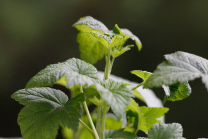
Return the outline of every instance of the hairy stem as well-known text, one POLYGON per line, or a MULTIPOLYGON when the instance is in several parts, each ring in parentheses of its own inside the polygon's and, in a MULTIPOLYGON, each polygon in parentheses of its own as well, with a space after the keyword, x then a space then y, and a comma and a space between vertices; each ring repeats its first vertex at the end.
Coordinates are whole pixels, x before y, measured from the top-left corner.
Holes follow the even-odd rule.
MULTIPOLYGON (((96 139, 100 139, 96 130, 93 122, 91 117, 87 106, 86 101, 83 102, 84 108, 88 117, 89 121, 94 133, 94 138, 96 139)), ((82 87, 80 84, 80 92, 83 93, 82 87)))

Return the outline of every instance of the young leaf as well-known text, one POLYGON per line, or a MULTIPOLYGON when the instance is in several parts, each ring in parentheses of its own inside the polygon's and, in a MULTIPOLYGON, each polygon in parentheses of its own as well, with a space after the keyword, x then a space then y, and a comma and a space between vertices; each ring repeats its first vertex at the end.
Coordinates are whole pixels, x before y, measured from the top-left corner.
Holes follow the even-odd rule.
POLYGON ((127 51, 131 49, 129 48, 135 46, 133 45, 128 45, 125 47, 124 47, 121 45, 113 47, 111 51, 111 55, 115 58, 121 55, 127 51))
POLYGON ((146 80, 150 77, 152 73, 144 71, 139 70, 135 70, 130 72, 133 74, 134 74, 139 77, 143 79, 143 82, 138 85, 132 89, 134 90, 144 84, 145 84, 146 80))
POLYGON ((82 113, 82 109, 81 104, 84 102, 85 98, 84 94, 80 94, 78 95, 74 98, 67 102, 68 98, 63 92, 54 89, 46 88, 32 88, 32 89, 16 91, 11 97, 18 101, 22 104, 27 105, 20 112, 18 116, 18 124, 20 125, 21 131, 23 138, 28 139, 38 139, 36 138, 46 139, 50 138, 51 139, 55 138, 57 134, 57 130, 60 124, 64 127, 70 128, 75 131, 77 131, 79 123, 79 118, 81 117, 82 113))
POLYGON ((84 32, 88 31, 92 31, 96 30, 101 32, 102 33, 109 31, 107 27, 101 22, 97 20, 90 16, 85 16, 87 17, 83 17, 78 20, 73 26, 79 30, 80 31, 84 32))
POLYGON ((105 129, 110 130, 116 129, 120 129, 121 128, 123 123, 121 122, 123 121, 119 121, 115 118, 117 117, 112 116, 107 113, 106 115, 105 122, 105 129))
POLYGON ((127 106, 127 110, 126 108, 127 114, 127 118, 129 118, 129 120, 133 120, 134 127, 136 127, 136 132, 140 130, 146 133, 148 133, 148 130, 146 120, 144 116, 141 111, 141 110, 136 102, 132 99, 131 100, 131 104, 127 106))
POLYGON ((66 81, 66 86, 68 87, 80 84, 82 85, 85 84, 89 84, 87 85, 93 84, 93 78, 96 78, 96 75, 97 71, 95 67, 94 66, 83 61, 75 58, 72 58, 64 62, 47 66, 46 68, 42 70, 32 78, 31 78, 29 82, 27 83, 26 88, 40 87, 47 86, 51 86, 58 81, 63 77, 65 77, 66 81))
POLYGON ((163 84, 168 86, 171 85, 172 85, 178 82, 184 82, 195 79, 195 78, 202 77, 202 80, 205 84, 208 90, 208 80, 206 80, 206 79, 208 72, 208 60, 205 59, 201 57, 191 54, 184 52, 179 52, 181 51, 171 54, 165 55, 166 60, 168 60, 160 64, 154 72, 152 76, 149 77, 144 86, 146 88, 161 87, 163 84))
POLYGON ((86 62, 91 63, 89 64, 94 64, 99 60, 103 58, 103 57, 107 52, 107 48, 101 43, 96 39, 95 38, 90 36, 83 32, 80 32, 77 36, 77 41, 79 44, 79 49, 81 54, 81 58, 86 62))
POLYGON ((181 125, 177 123, 173 123, 171 124, 155 124, 149 131, 148 138, 151 139, 177 139, 175 138, 180 139, 182 138, 183 130, 181 125))
POLYGON ((133 97, 134 96, 132 91, 125 86, 123 82, 115 81, 111 79, 109 79, 105 81, 100 81, 100 84, 96 84, 96 87, 99 92, 101 92, 102 99, 110 106, 112 110, 115 114, 119 121, 121 119, 124 114, 125 116, 125 110, 127 106, 130 102, 131 97, 133 97))
POLYGON ((132 71, 131 72, 131 73, 143 79, 143 82, 147 82, 145 81, 150 77, 152 73, 145 71, 138 70, 134 70, 132 71))
POLYGON ((133 138, 134 139, 136 137, 138 137, 134 134, 129 132, 125 132, 124 129, 118 129, 116 130, 107 130, 105 131, 105 135, 106 139, 113 139, 111 138, 115 139, 118 138, 119 139, 120 138, 125 139, 129 139, 133 138))
POLYGON ((133 40, 134 40, 137 46, 139 51, 141 50, 142 46, 141 42, 138 37, 133 34, 132 32, 127 29, 120 29, 117 24, 114 26, 113 32, 116 34, 122 35, 123 36, 127 36, 133 40))
POLYGON ((121 43, 125 38, 122 36, 114 34, 100 34, 100 33, 96 31, 91 31, 93 32, 86 32, 87 34, 95 38, 96 39, 101 43, 107 48, 109 49, 113 47, 121 44, 121 43))
POLYGON ((177 83, 169 86, 170 87, 163 85, 163 87, 165 91, 166 95, 163 100, 163 102, 164 104, 167 100, 172 101, 177 101, 182 100, 188 97, 191 93, 191 88, 189 84, 187 83, 189 82, 185 82, 181 83, 177 83))
POLYGON ((141 108, 140 106, 140 109, 142 113, 145 118, 148 130, 156 123, 160 123, 160 121, 156 119, 159 118, 164 115, 164 114, 168 112, 169 109, 167 108, 154 108, 142 106, 141 108))

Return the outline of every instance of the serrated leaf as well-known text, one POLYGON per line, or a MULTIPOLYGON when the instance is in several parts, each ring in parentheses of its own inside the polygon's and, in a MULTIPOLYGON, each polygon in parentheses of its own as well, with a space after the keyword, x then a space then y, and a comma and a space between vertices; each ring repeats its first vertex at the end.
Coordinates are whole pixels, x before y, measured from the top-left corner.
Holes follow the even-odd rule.
POLYGON ((102 34, 96 31, 93 31, 89 32, 84 32, 91 36, 95 38, 96 39, 101 43, 107 48, 109 49, 113 47, 121 44, 121 43, 125 38, 122 36, 114 34, 102 34))
POLYGON ((129 139, 137 137, 135 134, 129 132, 125 132, 124 129, 118 129, 116 130, 106 130, 105 133, 105 138, 108 139, 116 139, 117 137, 117 139, 121 138, 126 139, 124 138, 129 139))
POLYGON ((107 32, 105 31, 109 31, 107 27, 101 22, 97 20, 90 16, 85 16, 87 17, 83 17, 78 20, 75 24, 72 25, 80 31, 86 32, 87 31, 92 31, 96 30, 101 32, 102 33, 107 32))
POLYGON ((178 83, 168 86, 164 86, 163 84, 164 91, 165 89, 166 94, 163 100, 163 102, 164 104, 167 100, 172 101, 177 101, 182 100, 188 97, 191 93, 191 88, 188 82, 184 82, 182 83, 178 83))
POLYGON ((121 45, 113 47, 111 51, 111 55, 115 58, 121 55, 127 51, 131 49, 129 48, 135 46, 133 45, 128 45, 125 47, 124 47, 121 45))
POLYGON ((130 38, 134 41, 135 41, 135 42, 137 46, 139 51, 141 50, 142 46, 141 42, 138 37, 133 34, 132 32, 127 29, 120 29, 117 24, 114 26, 113 32, 116 34, 119 34, 124 36, 128 36, 130 38))
POLYGON ((80 32, 77 36, 77 41, 79 44, 79 50, 81 54, 81 59, 91 64, 95 64, 97 61, 102 59, 103 57, 107 52, 107 48, 101 43, 96 39, 95 38, 90 36, 83 32, 80 32))
POLYGON ((146 133, 148 133, 148 130, 146 120, 139 107, 137 103, 132 99, 131 100, 131 104, 127 106, 127 110, 126 108, 127 114, 127 119, 128 117, 128 116, 132 118, 134 118, 133 121, 135 128, 136 126, 136 131, 140 130, 146 133), (130 111, 130 113, 127 112, 130 111))
POLYGON ((178 139, 182 138, 183 130, 181 125, 177 123, 174 123, 170 124, 155 124, 149 131, 148 138, 151 139, 173 139, 177 138, 178 139))
POLYGON ((206 80, 207 75, 208 71, 208 60, 198 56, 184 52, 178 51, 180 52, 178 52, 171 54, 165 55, 165 57, 167 61, 165 61, 159 65, 152 75, 149 78, 146 82, 144 86, 146 88, 161 87, 163 84, 167 86, 172 85, 178 82, 184 82, 195 79, 195 78, 202 77, 202 80, 208 88, 208 80, 206 80))
POLYGON ((18 116, 18 124, 20 125, 21 131, 23 138, 28 139, 38 139, 36 138, 46 139, 50 138, 51 139, 55 138, 57 134, 57 130, 60 124, 64 127, 70 128, 74 130, 75 131, 77 131, 79 123, 79 118, 81 117, 82 113, 82 109, 81 105, 85 99, 85 98, 84 94, 80 94, 74 98, 67 102, 68 98, 64 93, 58 90, 53 89, 45 87, 46 88, 34 88, 26 90, 22 90, 15 92, 11 97, 18 101, 22 104, 27 105, 20 112, 18 116))
POLYGON ((164 115, 164 114, 168 112, 169 109, 167 108, 154 108, 142 106, 141 105, 140 109, 142 113, 145 118, 148 130, 156 123, 160 123, 159 119, 158 121, 157 118, 159 118, 164 115))
POLYGON ((80 84, 81 85, 86 84, 90 85, 93 84, 93 78, 96 78, 96 75, 97 71, 95 67, 94 66, 83 61, 75 58, 72 58, 64 62, 47 66, 46 68, 42 70, 32 78, 29 81, 26 86, 26 88, 40 87, 47 86, 51 86, 61 79, 63 77, 65 77, 66 82, 66 86, 68 87, 80 84))
POLYGON ((100 84, 96 84, 96 87, 99 92, 101 92, 102 96, 102 99, 110 106, 112 110, 115 114, 118 119, 120 120, 125 114, 125 110, 127 106, 130 102, 131 97, 133 97, 134 96, 132 91, 125 86, 123 82, 115 81, 111 79, 107 79, 109 80, 101 81, 100 80, 100 84))

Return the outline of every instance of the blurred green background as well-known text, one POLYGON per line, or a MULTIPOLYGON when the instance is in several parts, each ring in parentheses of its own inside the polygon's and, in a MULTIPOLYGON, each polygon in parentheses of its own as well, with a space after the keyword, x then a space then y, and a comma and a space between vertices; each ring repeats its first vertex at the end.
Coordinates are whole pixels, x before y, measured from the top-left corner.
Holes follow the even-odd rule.
MULTIPOLYGON (((105 0, 101 1, 89 0, 64 0, 60 1, 38 0, 34 1, 30 0, 0 0, 0 100, 0 137, 10 137, 21 136, 19 127, 16 122, 18 114, 22 107, 10 97, 13 92, 24 88, 29 79, 46 66, 55 63, 64 61, 72 57, 80 58, 79 51, 76 41, 77 30, 71 27, 80 17, 89 15, 103 22, 109 29, 113 29, 114 24, 118 24, 122 28, 127 28, 140 38, 143 45, 142 51, 138 52, 135 46, 132 50, 117 58, 113 67, 112 74, 134 81, 142 81, 135 76, 130 74, 130 70, 143 70, 153 72, 158 64, 164 60, 163 55, 179 51, 183 51, 196 54, 208 59, 208 1, 204 0, 197 1, 195 0, 173 0, 169 1, 161 0, 105 0)), ((182 124, 184 131, 183 136, 187 138, 208 137, 207 129, 208 121, 208 93, 200 79, 190 82, 193 92, 190 97, 182 101, 176 102, 167 102, 165 106, 171 108, 166 117, 166 123, 178 122, 182 124)), ((153 89, 159 98, 163 99, 164 93, 160 87, 159 89, 153 89)), ((95 64, 98 70, 104 70, 104 59, 95 64)), ((134 42, 129 41, 130 44, 134 42)))

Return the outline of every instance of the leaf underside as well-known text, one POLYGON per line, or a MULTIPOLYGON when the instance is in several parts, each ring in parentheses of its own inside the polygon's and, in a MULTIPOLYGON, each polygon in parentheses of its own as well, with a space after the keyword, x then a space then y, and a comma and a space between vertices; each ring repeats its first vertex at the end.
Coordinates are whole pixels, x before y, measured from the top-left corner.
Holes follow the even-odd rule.
POLYGON ((46 87, 42 87, 44 88, 34 88, 26 90, 24 89, 16 92, 11 96, 17 101, 18 101, 25 106, 20 112, 18 116, 18 123, 20 126, 22 136, 26 139, 38 139, 36 138, 46 139, 50 138, 51 139, 55 138, 57 134, 57 130, 59 126, 60 125, 64 127, 70 128, 75 131, 77 131, 79 123, 79 118, 81 118, 82 113, 82 109, 81 104, 84 102, 85 98, 84 94, 80 94, 78 95, 74 98, 69 101, 68 102, 68 97, 62 92, 58 90, 53 89, 46 87))

